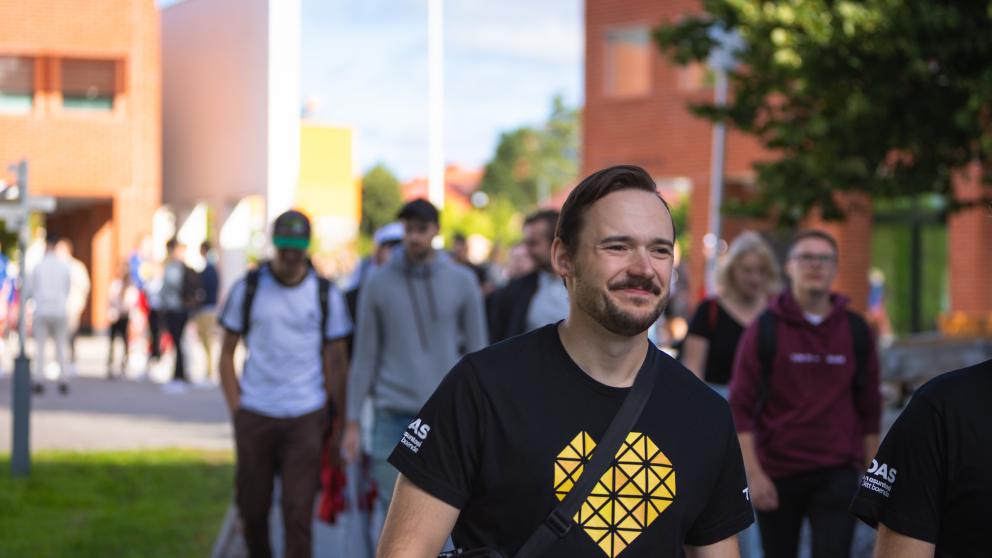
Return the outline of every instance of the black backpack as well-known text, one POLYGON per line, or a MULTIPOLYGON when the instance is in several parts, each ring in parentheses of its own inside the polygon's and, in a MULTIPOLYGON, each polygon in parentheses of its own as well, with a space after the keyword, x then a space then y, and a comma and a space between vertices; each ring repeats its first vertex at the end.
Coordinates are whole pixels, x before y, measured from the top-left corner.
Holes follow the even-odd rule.
POLYGON ((182 301, 183 305, 186 310, 192 310, 200 306, 205 299, 205 292, 200 275, 194 270, 188 266, 183 265, 183 277, 181 293, 182 301))
MULTIPOLYGON (((754 416, 760 415, 768 398, 774 361, 777 350, 777 316, 767 308, 758 319, 758 326, 759 330, 758 341, 759 360, 761 364, 761 375, 759 385, 759 394, 754 416)), ((867 362, 871 337, 868 325, 861 316, 854 312, 846 311, 854 350, 855 362, 855 372, 852 385, 852 394, 856 401, 866 381, 867 373, 867 362)))
MULTIPOLYGON (((261 273, 262 267, 268 265, 268 263, 263 263, 256 268, 247 272, 245 280, 245 292, 242 307, 242 327, 241 336, 246 336, 250 328, 250 318, 252 306, 257 289, 261 273)), ((331 282, 327 279, 317 274, 318 286, 318 296, 319 306, 321 313, 321 337, 323 338, 326 331, 328 316, 328 312, 327 308, 329 297, 331 282)))

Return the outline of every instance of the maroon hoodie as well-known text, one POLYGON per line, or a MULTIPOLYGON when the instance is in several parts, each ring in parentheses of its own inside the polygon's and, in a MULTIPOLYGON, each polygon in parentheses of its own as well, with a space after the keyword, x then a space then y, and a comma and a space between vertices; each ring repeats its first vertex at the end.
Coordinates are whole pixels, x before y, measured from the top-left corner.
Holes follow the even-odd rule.
POLYGON ((737 432, 754 432, 757 456, 765 472, 773 478, 838 466, 851 465, 860 469, 864 462, 864 435, 879 433, 881 405, 878 361, 873 340, 869 340, 867 376, 855 399, 853 392, 855 356, 846 309, 848 299, 838 294, 831 294, 832 309, 821 325, 814 325, 807 320, 792 294, 786 291, 773 300, 768 309, 776 315, 777 348, 769 381, 768 395, 760 415, 755 416, 762 374, 759 352, 759 328, 757 319, 745 330, 737 350, 731 382, 729 400, 737 432))

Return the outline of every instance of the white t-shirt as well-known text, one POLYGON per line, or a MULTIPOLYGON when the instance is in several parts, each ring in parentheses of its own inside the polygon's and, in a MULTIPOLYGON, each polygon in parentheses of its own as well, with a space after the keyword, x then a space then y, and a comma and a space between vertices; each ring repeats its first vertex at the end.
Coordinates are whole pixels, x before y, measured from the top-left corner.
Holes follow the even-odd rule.
MULTIPOLYGON (((297 417, 317 410, 326 405, 326 393, 321 358, 322 341, 338 339, 351 333, 352 325, 344 299, 338 290, 332 286, 329 293, 327 327, 323 333, 319 332, 322 313, 319 307, 318 279, 312 271, 296 286, 287 286, 277 282, 266 265, 262 270, 252 304, 249 330, 245 341, 248 355, 241 381, 241 408, 267 416, 281 418, 297 417)), ((241 278, 232 288, 220 317, 220 323, 227 330, 241 335, 245 279, 241 278)))
POLYGON ((67 301, 71 286, 71 270, 69 264, 62 258, 49 251, 34 268, 30 278, 30 294, 35 303, 34 315, 38 317, 59 317, 65 319, 67 315, 67 301))

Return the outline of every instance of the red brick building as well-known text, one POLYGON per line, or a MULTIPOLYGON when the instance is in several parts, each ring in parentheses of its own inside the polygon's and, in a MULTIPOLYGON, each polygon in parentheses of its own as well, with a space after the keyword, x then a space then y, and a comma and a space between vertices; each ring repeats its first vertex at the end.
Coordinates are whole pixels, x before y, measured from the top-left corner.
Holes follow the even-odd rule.
MULTIPOLYGON (((687 111, 687 102, 713 99, 713 91, 701 67, 677 67, 664 58, 650 36, 653 28, 663 21, 675 21, 683 14, 701 9, 698 0, 586 0, 585 30, 586 44, 583 170, 585 174, 609 165, 629 162, 646 168, 660 184, 691 183, 691 211, 689 219, 692 243, 688 248, 693 293, 701 293, 704 264, 701 240, 708 227, 712 125, 687 111)), ((979 208, 948 218, 949 310, 992 316, 992 290, 987 287, 992 271, 992 218, 979 208)), ((841 257, 837 289, 851 296, 856 307, 864 309, 868 293, 867 271, 871 262, 872 208, 867 200, 843 200, 850 208, 847 223, 821 225, 835 234, 840 244, 841 257)), ((730 131, 726 145, 725 198, 747 195, 753 181, 752 162, 770 156, 752 139, 730 131)), ((724 219, 722 237, 731 240, 743 227, 767 228, 766 224, 724 219)), ((981 189, 974 180, 962 179, 958 189, 976 197, 981 189)), ((819 224, 815 217, 809 218, 809 225, 819 224)))
POLYGON ((6 164, 24 157, 28 160, 30 194, 57 197, 57 210, 46 218, 46 228, 73 239, 77 257, 90 268, 93 288, 84 323, 101 329, 106 326, 106 293, 111 275, 142 234, 150 232, 152 214, 161 201, 161 84, 158 11, 153 0, 0 0, 0 163, 6 164))

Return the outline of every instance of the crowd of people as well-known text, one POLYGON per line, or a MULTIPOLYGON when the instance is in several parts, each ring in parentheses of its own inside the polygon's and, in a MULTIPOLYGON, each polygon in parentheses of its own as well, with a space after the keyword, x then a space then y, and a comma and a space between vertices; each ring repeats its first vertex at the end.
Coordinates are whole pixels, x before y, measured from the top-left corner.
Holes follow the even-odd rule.
MULTIPOLYGON (((647 174, 637 167, 618 166, 595 173, 578 185, 559 212, 541 211, 526 218, 521 245, 511 248, 505 281, 468 261, 462 237, 450 253, 431 247, 440 225, 438 210, 425 200, 414 200, 375 235, 375 250, 342 292, 306 265, 311 225, 304 214, 292 211, 274 221, 274 259, 236 282, 219 316, 225 333, 220 370, 237 442, 237 500, 251 556, 271 556, 268 522, 274 479, 281 476, 287 557, 311 555, 310 525, 320 466, 361 476, 366 461, 374 497, 387 513, 383 530, 370 526, 381 556, 480 556, 576 556, 661 555, 798 557, 801 525, 808 521, 812 557, 850 556, 856 516, 882 526, 879 548, 906 548, 904 538, 968 549, 977 543, 977 529, 950 543, 944 533, 968 531, 937 521, 914 531, 913 508, 892 512, 886 507, 912 501, 914 487, 894 486, 896 470, 878 462, 881 403, 875 334, 842 294, 831 291, 841 257, 836 240, 822 230, 800 230, 787 249, 783 272, 770 246, 755 232, 735 237, 720 261, 717 295, 698 303, 676 361, 649 340, 672 294, 676 245, 672 215, 647 174), (239 378, 232 358, 239 341, 247 346, 249 357, 239 378), (595 475, 582 483, 583 467, 595 475)), ((918 497, 931 520, 947 502, 918 497)), ((907 460, 912 455, 887 440, 882 453, 907 460)), ((936 463, 919 474, 943 474, 936 463)), ((929 420, 922 409, 912 421, 929 420)))
MULTIPOLYGON (((427 200, 413 200, 373 236, 374 250, 347 282, 334 283, 317 272, 308 256, 312 232, 308 216, 294 209, 277 217, 272 229, 273 256, 237 279, 220 305, 218 272, 209 242, 200 246, 201 271, 188 267, 183 244, 172 238, 161 263, 136 250, 109 287, 107 378, 125 377, 135 330, 147 335, 149 364, 175 350, 173 376, 163 389, 180 394, 190 383, 182 336, 191 322, 207 356, 207 379, 213 377, 213 332, 223 331, 216 371, 232 419, 236 449, 236 500, 250 557, 272 556, 268 521, 278 477, 287 558, 311 556, 315 499, 322 487, 320 514, 326 520, 363 502, 385 513, 362 522, 364 549, 348 553, 418 557, 472 550, 480 556, 656 556, 798 557, 803 523, 809 525, 809 556, 849 557, 857 516, 880 529, 879 556, 933 556, 934 548, 958 549, 946 555, 976 556, 978 524, 961 512, 981 505, 974 494, 992 494, 987 481, 965 489, 982 466, 991 467, 989 434, 976 433, 955 403, 987 415, 977 394, 992 395, 987 365, 924 388, 879 449, 881 405, 877 333, 832 287, 842 255, 834 238, 820 230, 800 230, 792 239, 782 265, 762 235, 746 231, 732 240, 718 265, 716 294, 697 303, 676 351, 657 347, 675 335, 665 308, 688 291, 678 284, 675 222, 650 177, 639 167, 617 165, 585 178, 558 211, 541 210, 525 218, 522 243, 510 248, 502 265, 480 266, 469 260, 467 238, 456 234, 450 252, 434 248, 441 215, 427 200), (247 349, 243 364, 235 358, 240 343, 247 349), (119 365, 114 353, 118 338, 124 349, 119 365)), ((54 339, 60 393, 66 394, 74 360, 73 341, 90 287, 85 267, 71 256, 71 245, 53 236, 29 275, 37 353, 35 393, 44 393, 45 342, 54 339)))

